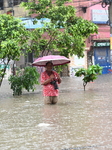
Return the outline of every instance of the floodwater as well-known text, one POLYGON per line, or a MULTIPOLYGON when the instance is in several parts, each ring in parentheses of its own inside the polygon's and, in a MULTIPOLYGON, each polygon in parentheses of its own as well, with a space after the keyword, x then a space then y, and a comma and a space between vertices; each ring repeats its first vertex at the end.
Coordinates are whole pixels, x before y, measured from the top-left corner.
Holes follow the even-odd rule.
POLYGON ((23 94, 20 96, 13 96, 9 86, 6 79, 0 89, 0 150, 81 150, 112 150, 112 74, 98 76, 98 79, 93 82, 89 83, 86 87, 86 91, 83 90, 82 79, 75 77, 64 77, 61 85, 60 86, 60 94, 58 103, 55 105, 44 105, 43 101, 42 92, 42 87, 38 85, 34 93, 30 92, 23 91, 23 94))

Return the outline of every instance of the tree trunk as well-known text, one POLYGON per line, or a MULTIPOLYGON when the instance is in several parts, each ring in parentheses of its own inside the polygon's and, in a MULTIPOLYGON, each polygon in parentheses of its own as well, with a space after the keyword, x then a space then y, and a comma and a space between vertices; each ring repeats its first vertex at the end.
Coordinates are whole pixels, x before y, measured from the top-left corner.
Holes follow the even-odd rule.
POLYGON ((1 86, 3 81, 3 77, 4 78, 7 66, 8 65, 10 60, 9 59, 5 65, 4 70, 3 68, 3 73, 0 80, 0 88, 1 86))
POLYGON ((86 82, 83 82, 84 92, 85 90, 85 88, 87 84, 86 82))

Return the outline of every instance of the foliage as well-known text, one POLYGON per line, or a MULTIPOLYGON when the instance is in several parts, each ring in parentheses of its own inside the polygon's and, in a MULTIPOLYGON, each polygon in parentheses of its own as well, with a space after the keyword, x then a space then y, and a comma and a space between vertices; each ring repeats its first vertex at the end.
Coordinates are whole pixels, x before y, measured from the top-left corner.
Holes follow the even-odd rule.
POLYGON ((55 66, 52 68, 59 74, 63 71, 64 67, 67 67, 67 64, 63 65, 55 66))
POLYGON ((0 84, 1 86, 2 82, 6 69, 7 66, 10 60, 19 60, 20 57, 24 49, 29 49, 28 46, 27 41, 29 37, 28 31, 25 28, 23 24, 21 24, 21 21, 10 15, 2 14, 0 14, 0 64, 3 64, 5 66, 4 69, 0 69, 0 84))
POLYGON ((27 90, 29 92, 30 90, 34 91, 35 89, 35 84, 39 84, 38 80, 39 78, 39 73, 37 72, 35 67, 27 67, 23 70, 19 70, 19 71, 16 76, 11 75, 8 80, 9 80, 10 85, 11 83, 11 88, 13 91, 13 95, 21 95, 22 93, 23 88, 27 90))
POLYGON ((85 91, 85 86, 86 86, 88 82, 92 81, 93 83, 93 80, 97 79, 97 76, 102 74, 102 67, 101 67, 98 65, 94 65, 90 66, 88 69, 80 68, 75 74, 75 76, 79 77, 83 75, 84 79, 83 77, 83 83, 84 89, 85 91))
POLYGON ((39 73, 37 72, 35 67, 26 67, 23 74, 23 81, 24 79, 23 83, 23 87, 29 92, 29 90, 35 91, 33 90, 35 89, 34 86, 35 84, 39 84, 38 80, 39 76, 39 73))
POLYGON ((55 54, 55 50, 59 51, 61 56, 62 55, 66 56, 71 55, 75 54, 79 57, 83 57, 83 53, 85 45, 85 39, 91 34, 96 32, 97 33, 98 28, 95 24, 90 21, 82 19, 81 17, 77 17, 76 14, 74 7, 66 4, 69 0, 55 0, 57 1, 51 0, 40 0, 35 2, 35 0, 28 1, 30 2, 26 3, 24 1, 21 5, 27 9, 29 10, 31 17, 33 13, 37 15, 36 16, 34 22, 40 20, 44 27, 36 29, 31 33, 31 48, 35 53, 35 54, 37 58, 41 52, 41 56, 46 55, 48 55, 50 51, 53 54, 55 54), (50 19, 47 23, 45 18, 50 19))
POLYGON ((14 75, 16 76, 11 75, 9 79, 10 85, 11 83, 11 88, 13 91, 13 95, 21 95, 22 93, 23 86, 22 82, 23 84, 22 76, 20 76, 14 75))

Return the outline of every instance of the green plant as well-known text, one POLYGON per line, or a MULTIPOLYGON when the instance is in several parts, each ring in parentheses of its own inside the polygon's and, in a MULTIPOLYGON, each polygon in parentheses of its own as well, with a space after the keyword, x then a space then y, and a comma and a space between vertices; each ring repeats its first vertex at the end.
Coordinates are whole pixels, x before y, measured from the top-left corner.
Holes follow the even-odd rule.
POLYGON ((54 66, 54 70, 58 73, 60 74, 63 70, 65 68, 63 67, 67 67, 67 64, 64 65, 54 66))
POLYGON ((39 76, 39 73, 37 72, 35 67, 26 67, 23 74, 23 86, 29 93, 29 89, 30 90, 34 91, 35 90, 34 86, 35 84, 39 84, 38 80, 39 76))
POLYGON ((15 10, 12 9, 10 9, 6 12, 13 12, 15 10))
POLYGON ((11 60, 15 61, 19 60, 21 55, 23 54, 23 52, 24 48, 27 52, 29 49, 29 47, 27 42, 29 38, 29 32, 24 26, 21 22, 21 20, 14 17, 15 16, 4 14, 0 14, 0 65, 2 65, 4 66, 3 69, 0 70, 0 86, 1 86, 6 70, 6 69, 8 65, 11 60))
POLYGON ((29 15, 36 14, 37 14, 35 18, 34 23, 37 21, 41 21, 42 25, 43 25, 41 28, 37 28, 31 32, 30 37, 31 43, 30 47, 31 49, 34 53, 37 58, 41 53, 41 56, 48 55, 50 51, 52 54, 56 51, 58 51, 60 55, 68 56, 70 55, 72 56, 73 54, 78 56, 79 57, 83 57, 85 48, 85 41, 91 34, 99 32, 98 31, 98 26, 93 23, 92 22, 76 16, 76 10, 73 6, 65 4, 71 1, 69 0, 55 0, 57 1, 51 0, 39 0, 36 4, 35 0, 33 0, 28 3, 24 2, 21 5, 27 9, 28 11, 29 9, 29 15))
POLYGON ((16 76, 11 75, 9 79, 9 83, 11 84, 11 88, 13 91, 13 95, 21 95, 22 94, 23 84, 22 76, 20 76, 14 75, 16 76))
POLYGON ((27 67, 23 70, 22 68, 22 70, 18 70, 17 74, 15 76, 11 75, 8 80, 9 80, 10 85, 11 83, 11 88, 13 91, 13 95, 21 95, 22 93, 23 88, 27 90, 29 92, 30 90, 34 91, 35 89, 35 84, 39 84, 38 80, 39 78, 39 73, 37 72, 35 67, 27 67))
POLYGON ((101 67, 98 65, 93 65, 91 66, 87 69, 82 68, 78 70, 75 74, 75 76, 79 77, 83 75, 84 79, 83 77, 83 82, 84 90, 85 92, 85 88, 88 82, 92 81, 93 83, 93 80, 97 79, 97 76, 102 74, 102 67, 101 67))

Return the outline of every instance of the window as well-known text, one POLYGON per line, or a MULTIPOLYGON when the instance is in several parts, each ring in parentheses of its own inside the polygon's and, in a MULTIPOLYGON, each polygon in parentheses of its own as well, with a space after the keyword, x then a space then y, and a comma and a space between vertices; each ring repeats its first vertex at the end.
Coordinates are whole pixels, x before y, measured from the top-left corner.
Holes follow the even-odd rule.
POLYGON ((28 2, 28 0, 8 0, 9 7, 16 6, 14 5, 18 5, 22 2, 28 2))
POLYGON ((0 10, 3 10, 4 8, 3 0, 0 0, 0 10))

